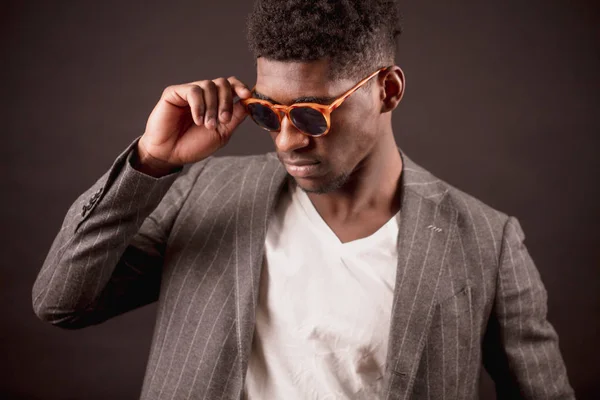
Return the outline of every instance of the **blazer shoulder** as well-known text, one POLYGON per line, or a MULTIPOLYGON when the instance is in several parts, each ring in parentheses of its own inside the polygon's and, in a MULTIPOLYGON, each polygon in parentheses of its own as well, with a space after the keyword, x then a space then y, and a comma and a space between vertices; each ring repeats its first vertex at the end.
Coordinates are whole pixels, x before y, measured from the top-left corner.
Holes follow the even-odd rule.
POLYGON ((479 219, 481 218, 488 219, 492 225, 499 225, 502 230, 509 217, 508 214, 494 207, 471 194, 467 193, 453 185, 443 181, 443 185, 448 189, 448 198, 450 202, 460 215, 473 219, 479 219))
POLYGON ((480 244, 490 244, 490 248, 499 248, 498 244, 502 238, 505 226, 509 218, 508 214, 494 207, 471 194, 467 193, 445 180, 440 178, 425 168, 416 163, 403 154, 404 167, 403 168, 405 189, 415 192, 423 198, 436 203, 443 207, 453 209, 457 214, 457 228, 465 240, 471 240, 476 241, 480 244), (494 241, 495 245, 489 243, 494 241))
POLYGON ((214 175, 216 173, 223 173, 228 176, 234 176, 244 171, 250 165, 257 166, 255 165, 261 166, 264 164, 271 164, 275 161, 278 161, 277 157, 270 153, 262 153, 264 154, 246 155, 216 155, 210 156, 205 159, 187 166, 190 175, 197 176, 201 174, 205 177, 214 175))

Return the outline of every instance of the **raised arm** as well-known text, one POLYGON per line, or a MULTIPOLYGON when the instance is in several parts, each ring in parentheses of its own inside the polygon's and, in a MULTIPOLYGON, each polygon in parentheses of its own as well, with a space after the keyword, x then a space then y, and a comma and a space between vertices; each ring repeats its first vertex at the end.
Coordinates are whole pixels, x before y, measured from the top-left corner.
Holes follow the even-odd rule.
POLYGON ((166 87, 149 117, 144 134, 136 139, 120 154, 107 172, 71 205, 33 286, 32 297, 34 313, 43 320, 65 328, 78 328, 99 323, 111 317, 158 300, 165 247, 171 227, 196 178, 214 153, 228 143, 234 131, 247 115, 244 106, 233 98, 248 98, 251 94, 246 85, 234 77, 198 81, 166 87), (184 165, 191 165, 186 173, 182 174, 184 165))
POLYGON ((162 177, 154 177, 135 169, 132 165, 139 166, 137 148, 139 136, 118 156, 109 170, 71 205, 33 286, 32 299, 34 312, 40 319, 64 328, 74 329, 100 323, 112 317, 153 302, 158 299, 165 244, 174 220, 194 181, 208 159, 191 166, 186 172, 181 167, 162 177))

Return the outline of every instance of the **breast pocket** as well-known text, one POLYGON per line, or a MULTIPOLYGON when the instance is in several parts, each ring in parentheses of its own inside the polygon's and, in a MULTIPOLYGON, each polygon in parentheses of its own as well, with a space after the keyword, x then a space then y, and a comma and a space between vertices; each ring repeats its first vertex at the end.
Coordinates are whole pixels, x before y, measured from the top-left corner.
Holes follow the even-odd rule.
POLYGON ((443 325, 456 325, 456 320, 466 318, 472 307, 472 290, 471 283, 469 280, 453 292, 442 297, 435 306, 431 326, 433 328, 443 325))

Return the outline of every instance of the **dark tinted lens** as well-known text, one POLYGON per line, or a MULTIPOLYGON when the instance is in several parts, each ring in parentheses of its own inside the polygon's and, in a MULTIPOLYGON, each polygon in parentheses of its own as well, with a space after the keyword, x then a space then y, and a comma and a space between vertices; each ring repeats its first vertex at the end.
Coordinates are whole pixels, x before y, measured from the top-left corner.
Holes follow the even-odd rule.
POLYGON ((307 107, 301 107, 290 110, 290 114, 293 124, 299 129, 311 135, 319 135, 324 133, 327 129, 327 121, 322 113, 314 109, 307 107))
POLYGON ((279 130, 279 120, 277 115, 269 108, 259 103, 252 103, 248 105, 248 110, 250 114, 253 119, 258 125, 271 131, 279 130))

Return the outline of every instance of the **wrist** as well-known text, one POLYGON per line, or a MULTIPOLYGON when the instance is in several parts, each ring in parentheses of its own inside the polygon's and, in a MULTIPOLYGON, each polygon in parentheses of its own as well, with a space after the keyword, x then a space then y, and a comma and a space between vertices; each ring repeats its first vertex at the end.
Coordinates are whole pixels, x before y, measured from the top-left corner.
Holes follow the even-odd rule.
POLYGON ((157 178, 170 174, 181 168, 181 166, 169 163, 154 157, 145 150, 142 144, 138 141, 138 145, 135 151, 132 160, 132 167, 138 171, 157 178))

